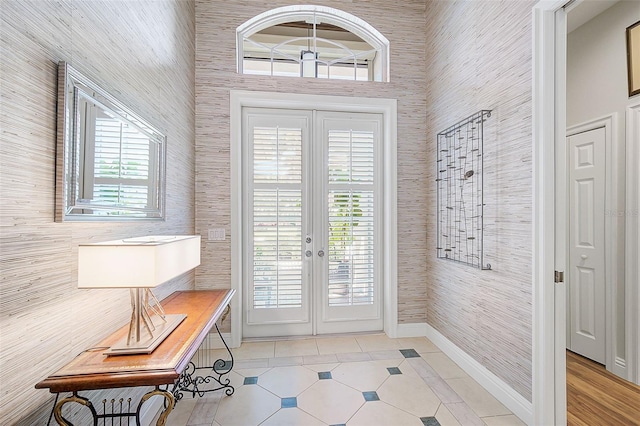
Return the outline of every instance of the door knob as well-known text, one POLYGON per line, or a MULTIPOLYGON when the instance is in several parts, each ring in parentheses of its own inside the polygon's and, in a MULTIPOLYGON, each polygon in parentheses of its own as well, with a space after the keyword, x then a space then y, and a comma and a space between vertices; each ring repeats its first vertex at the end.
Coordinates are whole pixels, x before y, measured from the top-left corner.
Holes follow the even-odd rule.
POLYGON ((588 256, 584 254, 582 256, 581 254, 581 258, 584 260, 587 259, 588 256))
POLYGON ((311 257, 312 255, 312 251, 310 250, 306 250, 305 252, 305 256, 307 257, 311 257))
POLYGON ((318 256, 320 257, 324 257, 325 254, 324 249, 323 251, 322 249, 318 251, 318 256))

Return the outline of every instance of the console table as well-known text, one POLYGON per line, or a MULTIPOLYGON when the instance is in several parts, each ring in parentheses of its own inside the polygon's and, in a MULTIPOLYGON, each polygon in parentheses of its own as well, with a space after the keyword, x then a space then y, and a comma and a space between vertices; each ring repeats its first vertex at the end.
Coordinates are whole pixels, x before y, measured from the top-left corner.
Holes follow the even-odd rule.
POLYGON ((140 426, 140 409, 147 400, 156 394, 165 398, 164 409, 157 422, 158 426, 164 425, 176 402, 182 398, 184 391, 202 396, 206 392, 223 389, 228 396, 235 390, 223 376, 228 374, 233 366, 233 357, 218 328, 217 321, 225 317, 229 310, 229 303, 235 292, 231 290, 177 291, 162 301, 162 306, 167 314, 187 314, 186 318, 151 354, 106 356, 103 351, 128 334, 128 326, 123 327, 94 347, 83 352, 62 368, 36 385, 37 389, 48 388, 51 393, 71 392, 73 394, 54 403, 53 414, 59 425, 72 424, 62 416, 62 407, 68 403, 78 403, 90 409, 96 426, 99 419, 134 418, 140 426), (142 397, 134 413, 131 409, 107 410, 105 406, 100 414, 89 399, 79 395, 81 391, 154 385, 154 389, 142 397), (230 361, 219 359, 210 365, 196 365, 192 359, 214 325, 229 354, 230 361), (202 386, 214 381, 215 387, 202 386), (204 369, 206 376, 197 375, 204 369))

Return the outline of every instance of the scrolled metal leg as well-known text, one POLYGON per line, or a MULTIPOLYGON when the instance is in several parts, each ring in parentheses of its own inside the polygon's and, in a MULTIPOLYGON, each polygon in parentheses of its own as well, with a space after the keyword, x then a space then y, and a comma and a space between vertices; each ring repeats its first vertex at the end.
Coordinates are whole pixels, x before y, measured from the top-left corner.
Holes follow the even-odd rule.
MULTIPOLYGON (((227 366, 227 361, 220 359, 216 360, 213 366, 213 370, 218 376, 218 381, 225 389, 225 395, 231 396, 234 392, 234 386, 230 385, 230 381, 228 377, 223 381, 222 376, 230 373, 233 368, 234 364, 234 358, 232 353, 229 347, 223 337, 221 333, 217 324, 215 324, 215 328, 229 355, 230 359, 228 369, 227 366), (218 370, 224 368, 223 372, 218 370)), ((223 317, 223 321, 229 313, 229 306, 223 317)))
POLYGON ((223 390, 227 396, 231 396, 235 390, 231 384, 228 376, 234 365, 234 360, 232 352, 223 337, 217 324, 215 324, 215 328, 229 355, 230 360, 218 359, 212 364, 208 364, 204 366, 198 365, 191 361, 178 380, 172 390, 174 396, 176 401, 180 401, 184 396, 183 392, 191 393, 194 398, 197 395, 201 397, 205 395, 205 393, 223 390), (198 374, 201 372, 205 373, 202 375, 198 374))
POLYGON ((94 426, 97 425, 98 416, 96 411, 91 402, 86 398, 80 396, 75 392, 73 392, 72 396, 61 399, 63 400, 58 401, 54 408, 54 417, 57 423, 62 426, 73 426, 73 424, 62 416, 62 408, 65 404, 73 402, 83 405, 89 408, 93 416, 94 422, 94 426))
POLYGON ((136 414, 136 419, 137 425, 140 425, 140 411, 143 404, 150 398, 157 395, 165 397, 165 408, 158 419, 156 425, 159 426, 165 426, 167 418, 173 409, 175 404, 175 400, 172 393, 162 389, 157 385, 154 390, 147 393, 142 397, 137 409, 136 414))

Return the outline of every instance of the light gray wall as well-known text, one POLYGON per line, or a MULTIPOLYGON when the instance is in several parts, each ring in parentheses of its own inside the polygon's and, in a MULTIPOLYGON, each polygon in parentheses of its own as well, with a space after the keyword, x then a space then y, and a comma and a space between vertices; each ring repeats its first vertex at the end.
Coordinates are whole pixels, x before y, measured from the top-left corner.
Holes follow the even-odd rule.
POLYGON ((292 1, 250 1, 232 0, 217 2, 196 0, 197 47, 196 52, 196 232, 206 236, 208 228, 226 228, 228 238, 223 242, 204 242, 202 264, 197 273, 196 288, 229 288, 231 284, 230 223, 230 141, 229 94, 231 89, 388 98, 398 98, 398 170, 399 322, 404 323, 426 322, 426 286, 427 274, 424 259, 430 252, 425 243, 428 200, 423 197, 424 189, 429 184, 426 178, 430 163, 427 159, 425 148, 428 137, 425 122, 427 85, 425 79, 425 0, 402 1, 401 8, 397 1, 353 2, 349 0, 319 1, 313 3, 339 9, 365 20, 390 40, 391 82, 352 82, 245 75, 237 75, 235 30, 242 23, 267 10, 297 3, 292 1))
POLYGON ((427 1, 427 35, 426 69, 427 85, 427 185, 419 192, 426 202, 427 230, 425 263, 429 272, 426 283, 428 297, 427 316, 429 324, 529 400, 532 394, 532 217, 532 127, 531 123, 532 11, 533 1, 427 1), (485 234, 485 255, 493 270, 483 271, 442 259, 436 259, 436 165, 436 134, 480 109, 492 109, 484 142, 485 234))
MULTIPOLYGON (((399 323, 429 323, 523 395, 531 400, 531 235, 532 175, 531 152, 531 9, 535 1, 510 2, 422 1, 392 2, 321 1, 317 4, 338 8, 367 21, 390 40, 391 83, 359 83, 240 75, 236 73, 234 32, 237 26, 262 12, 295 2, 280 0, 273 2, 246 2, 235 0, 219 3, 196 0, 196 110, 196 232, 205 235, 208 228, 224 227, 230 233, 229 90, 236 89, 302 93, 355 95, 398 99, 398 253, 399 323), (435 145, 437 132, 480 109, 494 109, 492 135, 487 141, 486 175, 487 231, 487 258, 495 269, 484 272, 436 259, 435 145)), ((204 242, 203 264, 197 272, 196 287, 230 288, 230 237, 224 242, 204 242)))
POLYGON ((637 102, 637 96, 629 99, 627 84, 627 57, 625 28, 640 20, 640 1, 628 0, 616 4, 569 34, 567 41, 567 123, 568 127, 617 111, 622 119, 620 125, 621 130, 620 135, 624 136, 624 111, 627 105, 637 102))
MULTIPOLYGON (((1 92, 0 115, 1 138, 0 157, 0 303, 1 367, 0 424, 45 424, 53 397, 47 390, 36 390, 33 386, 80 353, 129 320, 129 296, 126 290, 77 290, 77 247, 79 243, 153 234, 189 234, 194 232, 194 2, 181 0, 116 1, 48 1, 4 0, 0 2, 2 59, 0 71, 1 92), (126 223, 54 223, 57 62, 65 60, 166 133, 168 150, 167 165, 167 220, 162 222, 126 223)), ((188 274, 160 287, 158 294, 162 298, 174 290, 193 287, 193 274, 188 274)))
MULTIPOLYGON (((531 395, 531 2, 405 1, 352 2, 348 0, 316 2, 347 11, 372 24, 391 41, 391 83, 321 81, 236 75, 234 28, 263 11, 294 3, 285 1, 195 1, 196 31, 192 22, 194 3, 185 1, 87 2, 69 0, 58 3, 36 1, 8 0, 2 1, 2 142, 0 169, 2 244, 1 330, 3 386, 0 423, 9 424, 22 417, 25 425, 45 411, 36 409, 49 397, 46 391, 34 391, 33 385, 79 352, 127 320, 127 295, 103 291, 98 301, 93 292, 75 289, 77 243, 151 233, 190 233, 196 215, 195 232, 204 235, 209 227, 230 228, 229 90, 235 89, 398 98, 399 322, 430 324, 529 399, 531 395), (168 133, 168 222, 148 224, 53 224, 55 121, 55 63, 66 59, 168 133), (494 139, 487 141, 487 184, 488 258, 495 270, 482 272, 435 259, 435 136, 437 132, 481 108, 494 109, 494 139), (195 70, 196 117, 195 122, 195 183, 193 176, 193 33, 196 37, 195 70), (9 359, 31 356, 29 369, 9 359), (161 41, 172 39, 174 50, 161 41)), ((196 280, 198 288, 230 288, 230 238, 226 242, 204 243, 196 280)), ((187 277, 163 288, 163 295, 191 284, 187 277)))
MULTIPOLYGON (((620 163, 613 172, 618 181, 619 198, 625 197, 625 173, 626 107, 640 102, 640 94, 629 99, 627 81, 627 58, 625 29, 640 19, 640 1, 621 1, 570 33, 567 40, 567 126, 570 127, 608 115, 617 114, 617 126, 614 130, 614 135, 618 140, 621 148, 620 163)), ((625 220, 624 210, 615 206, 605 205, 606 219, 612 221, 612 226, 619 237, 615 242, 619 255, 614 259, 618 280, 615 284, 615 322, 614 329, 617 339, 614 356, 626 360, 625 323, 625 284, 624 280, 625 220)))

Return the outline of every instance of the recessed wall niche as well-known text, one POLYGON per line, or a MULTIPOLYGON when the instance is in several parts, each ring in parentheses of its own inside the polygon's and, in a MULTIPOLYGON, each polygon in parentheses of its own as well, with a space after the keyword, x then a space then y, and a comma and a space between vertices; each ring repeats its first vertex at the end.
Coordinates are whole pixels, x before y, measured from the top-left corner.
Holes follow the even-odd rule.
POLYGON ((484 208, 483 183, 483 145, 485 122, 491 115, 491 110, 482 110, 451 126, 437 134, 437 225, 437 257, 466 264, 481 269, 491 269, 491 265, 484 262, 483 237, 484 226, 483 215, 484 208))

